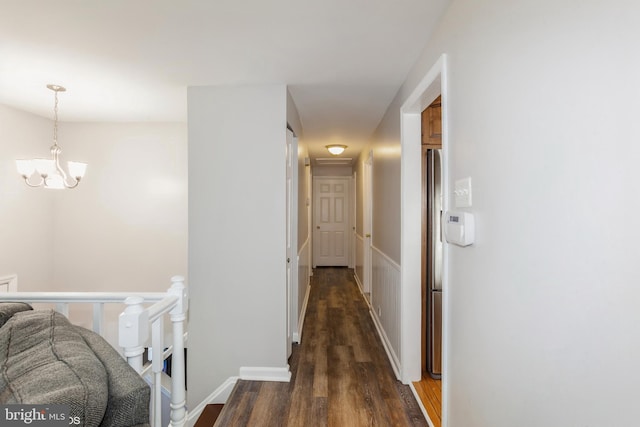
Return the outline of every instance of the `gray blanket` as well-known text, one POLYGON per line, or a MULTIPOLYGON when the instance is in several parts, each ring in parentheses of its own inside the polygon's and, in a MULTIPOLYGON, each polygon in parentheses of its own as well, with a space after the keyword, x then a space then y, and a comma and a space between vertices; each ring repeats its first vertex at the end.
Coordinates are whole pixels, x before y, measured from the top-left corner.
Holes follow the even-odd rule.
POLYGON ((0 329, 0 403, 53 404, 70 405, 70 417, 79 417, 82 426, 118 427, 147 425, 149 418, 149 403, 150 389, 146 383, 104 339, 91 331, 71 324, 64 316, 51 310, 20 311, 10 316, 2 316, 7 310, 0 307, 0 321, 7 321, 0 329))

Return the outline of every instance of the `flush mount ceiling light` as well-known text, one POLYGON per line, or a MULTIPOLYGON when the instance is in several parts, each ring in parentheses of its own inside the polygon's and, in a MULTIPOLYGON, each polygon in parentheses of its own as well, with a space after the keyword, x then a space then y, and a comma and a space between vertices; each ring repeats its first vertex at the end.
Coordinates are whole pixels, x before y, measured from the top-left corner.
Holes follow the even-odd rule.
POLYGON ((338 155, 342 154, 347 147, 346 145, 332 144, 326 146, 327 150, 333 155, 338 155))
POLYGON ((50 84, 46 87, 55 92, 54 117, 53 144, 50 149, 52 159, 46 159, 39 158, 27 160, 16 160, 16 165, 18 172, 23 178, 26 184, 31 187, 41 187, 55 189, 69 189, 77 187, 86 170, 87 164, 78 162, 67 161, 69 174, 62 169, 59 162, 59 157, 61 150, 57 143, 58 101, 58 93, 67 90, 62 86, 50 84), (39 176, 39 180, 36 184, 30 180, 36 175, 39 176))

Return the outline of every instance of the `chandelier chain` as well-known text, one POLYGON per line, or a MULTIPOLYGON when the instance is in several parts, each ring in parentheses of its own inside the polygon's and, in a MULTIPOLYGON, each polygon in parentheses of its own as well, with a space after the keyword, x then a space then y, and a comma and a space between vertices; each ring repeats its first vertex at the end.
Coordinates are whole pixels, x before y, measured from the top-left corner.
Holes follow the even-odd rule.
POLYGON ((54 146, 57 146, 57 132, 58 112, 58 92, 59 91, 55 90, 54 115, 54 123, 53 138, 54 146))

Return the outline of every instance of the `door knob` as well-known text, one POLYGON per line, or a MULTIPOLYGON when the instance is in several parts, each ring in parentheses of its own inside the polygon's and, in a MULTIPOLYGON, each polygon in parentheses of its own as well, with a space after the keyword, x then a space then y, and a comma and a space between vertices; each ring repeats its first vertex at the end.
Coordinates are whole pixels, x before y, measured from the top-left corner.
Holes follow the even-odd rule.
POLYGON ((317 226, 317 229, 320 229, 320 226, 317 226))
POLYGON ((368 233, 364 236, 367 238, 370 238, 371 236, 372 235, 368 233))

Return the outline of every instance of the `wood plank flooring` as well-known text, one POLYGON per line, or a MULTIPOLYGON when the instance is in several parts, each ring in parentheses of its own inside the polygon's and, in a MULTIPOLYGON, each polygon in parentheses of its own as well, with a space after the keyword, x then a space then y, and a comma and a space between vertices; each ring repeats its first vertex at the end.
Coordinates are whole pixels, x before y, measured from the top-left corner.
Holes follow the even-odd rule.
POLYGON ((442 405, 441 400, 441 380, 437 380, 430 377, 429 373, 423 373, 421 381, 413 383, 414 387, 434 426, 435 427, 441 427, 441 409, 442 405))
POLYGON ((368 308, 353 278, 353 270, 345 268, 319 268, 314 270, 301 345, 295 345, 289 362, 292 373, 291 383, 238 381, 215 425, 216 427, 239 426, 281 427, 286 426, 306 427, 317 426, 337 427, 380 426, 415 426, 428 427, 427 423, 409 387, 397 381, 371 319, 368 308))
POLYGON ((202 412, 194 426, 195 427, 209 427, 213 425, 217 419, 223 408, 223 404, 208 404, 202 412))

